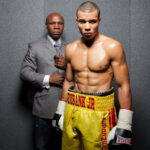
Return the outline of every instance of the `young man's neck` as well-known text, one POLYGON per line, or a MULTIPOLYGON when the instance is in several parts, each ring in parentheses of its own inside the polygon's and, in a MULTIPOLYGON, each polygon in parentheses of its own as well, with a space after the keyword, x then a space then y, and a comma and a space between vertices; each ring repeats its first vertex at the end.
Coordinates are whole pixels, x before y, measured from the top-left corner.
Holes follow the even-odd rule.
POLYGON ((92 39, 86 39, 82 37, 82 40, 84 44, 88 47, 91 47, 96 41, 97 43, 97 41, 99 38, 99 33, 97 33, 97 35, 92 39))

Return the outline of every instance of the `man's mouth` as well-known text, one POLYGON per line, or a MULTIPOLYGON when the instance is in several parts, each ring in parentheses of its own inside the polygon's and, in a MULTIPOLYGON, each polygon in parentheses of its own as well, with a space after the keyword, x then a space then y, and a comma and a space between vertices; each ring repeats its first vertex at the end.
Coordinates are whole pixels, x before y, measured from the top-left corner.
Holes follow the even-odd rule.
POLYGON ((84 33, 84 36, 89 37, 93 34, 91 33, 84 33))
POLYGON ((60 35, 60 32, 53 32, 54 35, 60 35))

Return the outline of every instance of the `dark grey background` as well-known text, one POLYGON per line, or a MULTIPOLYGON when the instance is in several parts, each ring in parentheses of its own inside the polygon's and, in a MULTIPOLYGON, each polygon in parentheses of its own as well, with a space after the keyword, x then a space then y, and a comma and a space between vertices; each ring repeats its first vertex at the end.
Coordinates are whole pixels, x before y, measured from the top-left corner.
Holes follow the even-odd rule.
MULTIPOLYGON (((20 79, 19 76, 20 69, 23 58, 26 53, 28 43, 37 39, 45 33, 45 25, 44 27, 45 18, 48 14, 54 11, 58 11, 64 16, 65 22, 64 38, 66 39, 67 43, 71 42, 80 36, 75 21, 75 14, 76 8, 80 5, 83 0, 12 0, 0 0, 0 150, 33 150, 33 119, 31 113, 33 93, 28 90, 28 86, 23 84, 20 79)), ((134 117, 133 124, 134 143, 133 150, 143 150, 149 148, 150 130, 149 128, 150 124, 150 117, 149 113, 150 103, 149 98, 150 100, 150 63, 149 59, 150 55, 150 28, 150 0, 91 0, 96 2, 101 9, 101 14, 102 20, 99 31, 106 35, 114 38, 118 40, 123 44, 129 69, 133 100, 134 117)))

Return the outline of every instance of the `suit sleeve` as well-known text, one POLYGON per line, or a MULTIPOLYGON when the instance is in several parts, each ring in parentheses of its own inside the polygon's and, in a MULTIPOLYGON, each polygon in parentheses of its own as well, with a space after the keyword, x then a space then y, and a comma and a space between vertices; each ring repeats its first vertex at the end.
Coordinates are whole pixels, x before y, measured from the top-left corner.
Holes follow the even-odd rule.
POLYGON ((28 49, 28 51, 23 61, 21 69, 21 73, 20 75, 22 80, 29 82, 37 87, 42 88, 43 88, 43 84, 44 76, 46 75, 38 73, 38 66, 36 52, 32 45, 33 44, 29 44, 28 49))

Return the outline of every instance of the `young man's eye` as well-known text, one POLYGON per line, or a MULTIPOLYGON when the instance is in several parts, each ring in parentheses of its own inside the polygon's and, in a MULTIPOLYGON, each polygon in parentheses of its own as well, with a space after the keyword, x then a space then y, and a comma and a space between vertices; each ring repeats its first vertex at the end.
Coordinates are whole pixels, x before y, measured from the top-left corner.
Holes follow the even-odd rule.
POLYGON ((93 24, 97 22, 97 20, 93 20, 89 21, 89 23, 93 24))
POLYGON ((82 24, 86 23, 86 21, 82 20, 77 21, 82 24))

